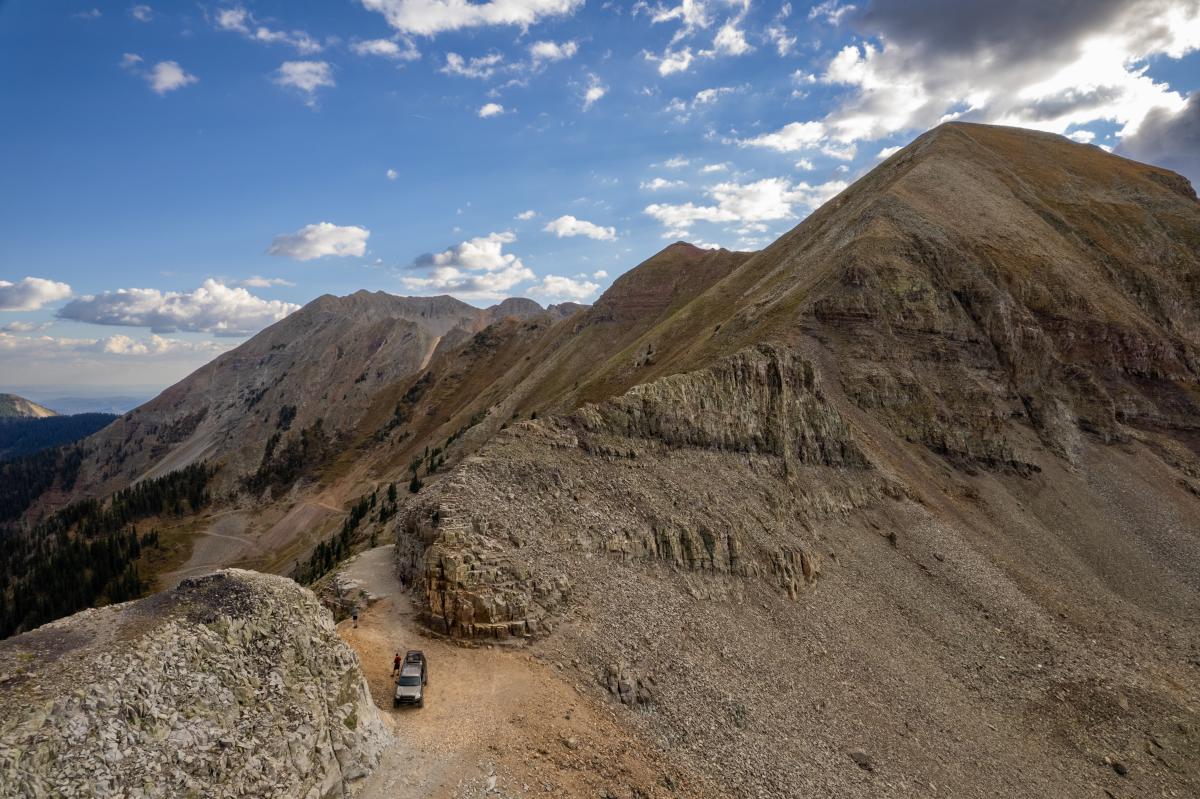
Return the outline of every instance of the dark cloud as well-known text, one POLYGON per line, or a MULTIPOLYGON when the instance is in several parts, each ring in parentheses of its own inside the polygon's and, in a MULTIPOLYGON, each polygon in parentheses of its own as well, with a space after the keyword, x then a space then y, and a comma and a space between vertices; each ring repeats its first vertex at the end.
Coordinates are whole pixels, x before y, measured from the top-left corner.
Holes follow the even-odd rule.
POLYGON ((1192 92, 1182 110, 1173 114, 1164 109, 1156 109, 1147 115, 1137 133, 1122 140, 1117 150, 1119 154, 1173 170, 1185 176, 1195 185, 1200 185, 1200 92, 1192 92))
MULTIPOLYGON (((1108 29, 1116 17, 1129 10, 1130 0, 1008 0, 1004 2, 973 2, 961 0, 875 0, 852 18, 852 24, 865 35, 881 35, 886 39, 911 47, 929 50, 931 55, 976 57, 983 53, 1014 59, 1033 58, 1038 61, 1053 58, 1088 35, 1108 29)), ((1141 5, 1163 5, 1167 0, 1151 0, 1141 5)))
POLYGON ((1040 98, 1021 107, 1019 112, 1028 119, 1039 120, 1055 119, 1061 116, 1082 110, 1102 109, 1107 105, 1119 101, 1122 95, 1119 87, 1106 86, 1082 90, 1070 89, 1051 96, 1040 98))

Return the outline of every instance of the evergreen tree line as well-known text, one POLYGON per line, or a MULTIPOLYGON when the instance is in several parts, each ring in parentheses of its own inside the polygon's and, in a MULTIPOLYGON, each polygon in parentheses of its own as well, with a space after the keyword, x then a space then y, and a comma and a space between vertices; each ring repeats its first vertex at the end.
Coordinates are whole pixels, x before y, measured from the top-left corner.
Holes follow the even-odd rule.
POLYGON ((395 483, 390 483, 381 501, 378 488, 368 496, 362 497, 351 509, 339 532, 327 540, 319 543, 305 563, 298 565, 293 576, 299 582, 310 584, 320 579, 341 561, 351 554, 356 532, 364 520, 368 520, 372 511, 377 511, 370 538, 370 544, 373 548, 377 543, 377 530, 398 513, 398 491, 395 483))
POLYGON ((177 516, 196 511, 207 505, 211 498, 206 486, 217 470, 206 463, 196 463, 158 478, 143 481, 114 493, 107 508, 97 508, 79 520, 79 531, 88 538, 111 533, 138 519, 165 514, 177 516))
POLYGON ((0 460, 10 460, 61 445, 73 443, 98 431, 119 417, 113 414, 101 413, 85 413, 79 414, 38 418, 0 418, 0 460))
POLYGON ((301 430, 298 435, 291 435, 281 448, 282 433, 276 431, 267 441, 262 459, 255 473, 244 478, 242 487, 253 493, 258 493, 269 487, 282 487, 289 486, 302 476, 322 464, 332 451, 331 441, 323 426, 323 419, 318 418, 312 425, 301 430))
POLYGON ((44 450, 12 460, 0 462, 0 523, 9 522, 20 518, 35 500, 48 490, 56 486, 69 492, 74 486, 84 454, 82 447, 77 444, 58 448, 44 450))
POLYGON ((158 547, 157 530, 139 537, 134 522, 148 517, 195 512, 211 501, 206 485, 216 470, 202 462, 117 492, 105 503, 90 499, 68 505, 25 532, 14 526, 0 530, 0 638, 104 602, 120 602, 140 596, 147 587, 135 565, 145 547, 158 547))
POLYGON ((299 582, 307 584, 313 583, 329 571, 338 563, 350 555, 354 532, 376 502, 376 496, 374 492, 369 496, 364 496, 352 507, 349 516, 345 519, 339 532, 329 539, 319 543, 306 563, 299 566, 295 578, 299 582))
POLYGON ((378 523, 381 525, 385 524, 388 520, 396 514, 398 501, 396 483, 391 483, 388 488, 385 501, 381 504, 378 515, 378 523))
POLYGON ((394 409, 393 416, 386 427, 387 431, 405 424, 410 420, 416 405, 433 383, 433 372, 427 371, 421 375, 399 400, 394 409))
POLYGON ((426 476, 436 473, 445 463, 445 454, 451 445, 457 441, 466 431, 475 426, 484 418, 485 413, 476 413, 469 419, 467 423, 450 435, 442 445, 431 449, 427 445, 423 452, 412 460, 409 466, 412 476, 409 487, 410 493, 418 493, 424 484, 419 475, 420 468, 425 465, 426 476))

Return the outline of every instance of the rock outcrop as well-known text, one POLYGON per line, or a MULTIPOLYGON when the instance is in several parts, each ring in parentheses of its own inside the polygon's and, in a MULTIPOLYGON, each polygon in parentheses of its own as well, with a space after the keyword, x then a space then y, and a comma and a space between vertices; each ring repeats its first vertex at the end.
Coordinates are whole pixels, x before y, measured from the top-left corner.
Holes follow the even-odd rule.
POLYGON ((764 343, 697 372, 669 376, 634 388, 613 400, 583 407, 571 416, 584 429, 635 438, 658 439, 670 445, 775 455, 796 463, 866 469, 867 459, 852 440, 843 418, 824 401, 812 364, 786 348, 764 343))
POLYGON ((186 580, 172 591, 132 603, 83 612, 0 643, 0 797, 301 797, 308 799, 343 797, 349 784, 373 768, 388 735, 368 693, 357 658, 336 634, 330 616, 311 593, 287 579, 235 569, 186 580))
POLYGON ((763 345, 733 355, 706 369, 662 378, 609 401, 588 405, 560 420, 526 423, 500 436, 502 458, 470 459, 455 475, 411 504, 397 529, 399 568, 406 581, 416 587, 425 620, 439 632, 465 638, 539 635, 553 629, 556 616, 570 601, 574 558, 600 555, 615 561, 643 560, 698 573, 767 583, 794 599, 820 575, 820 555, 805 531, 814 520, 840 515, 897 489, 887 476, 873 469, 842 416, 827 402, 812 364, 785 346, 763 345), (771 509, 748 508, 739 485, 774 497, 771 509), (521 488, 496 495, 488 469, 504 468, 504 482, 521 488), (491 489, 490 502, 481 502, 481 487, 491 489))

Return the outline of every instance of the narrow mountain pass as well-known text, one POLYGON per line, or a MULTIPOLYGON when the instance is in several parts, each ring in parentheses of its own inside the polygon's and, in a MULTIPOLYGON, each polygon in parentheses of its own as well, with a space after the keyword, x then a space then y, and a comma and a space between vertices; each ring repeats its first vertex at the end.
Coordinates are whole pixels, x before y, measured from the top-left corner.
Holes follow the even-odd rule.
POLYGON ((381 764, 355 791, 359 799, 390 797, 547 796, 642 796, 701 796, 680 773, 662 768, 662 753, 627 733, 617 722, 616 711, 581 694, 573 681, 582 675, 564 664, 547 665, 519 648, 498 645, 469 647, 423 635, 414 608, 395 574, 392 544, 368 550, 348 561, 340 570, 343 578, 354 581, 370 598, 360 609, 358 628, 348 619, 338 624, 339 634, 358 654, 374 700, 393 730, 394 741, 384 752, 381 764), (424 708, 392 708, 392 664, 394 655, 410 649, 423 649, 430 665, 424 708))

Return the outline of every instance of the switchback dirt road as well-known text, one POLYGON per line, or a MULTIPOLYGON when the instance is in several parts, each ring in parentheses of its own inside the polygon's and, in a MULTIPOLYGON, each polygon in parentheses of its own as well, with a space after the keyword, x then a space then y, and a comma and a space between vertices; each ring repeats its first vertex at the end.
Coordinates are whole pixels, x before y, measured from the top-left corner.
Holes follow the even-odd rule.
POLYGON ((597 796, 607 789, 614 797, 696 795, 682 775, 669 771, 677 789, 669 792, 661 755, 618 725, 616 714, 627 711, 584 696, 574 687, 589 677, 566 664, 548 665, 520 648, 496 646, 465 647, 422 636, 412 605, 398 582, 393 564, 393 547, 389 545, 362 552, 339 570, 371 597, 354 628, 350 619, 339 624, 339 633, 359 654, 373 697, 394 732, 394 743, 385 751, 380 767, 355 790, 358 799, 468 797, 554 797, 597 796), (424 708, 393 709, 391 671, 394 654, 409 649, 422 649, 428 658, 430 678, 424 708))

